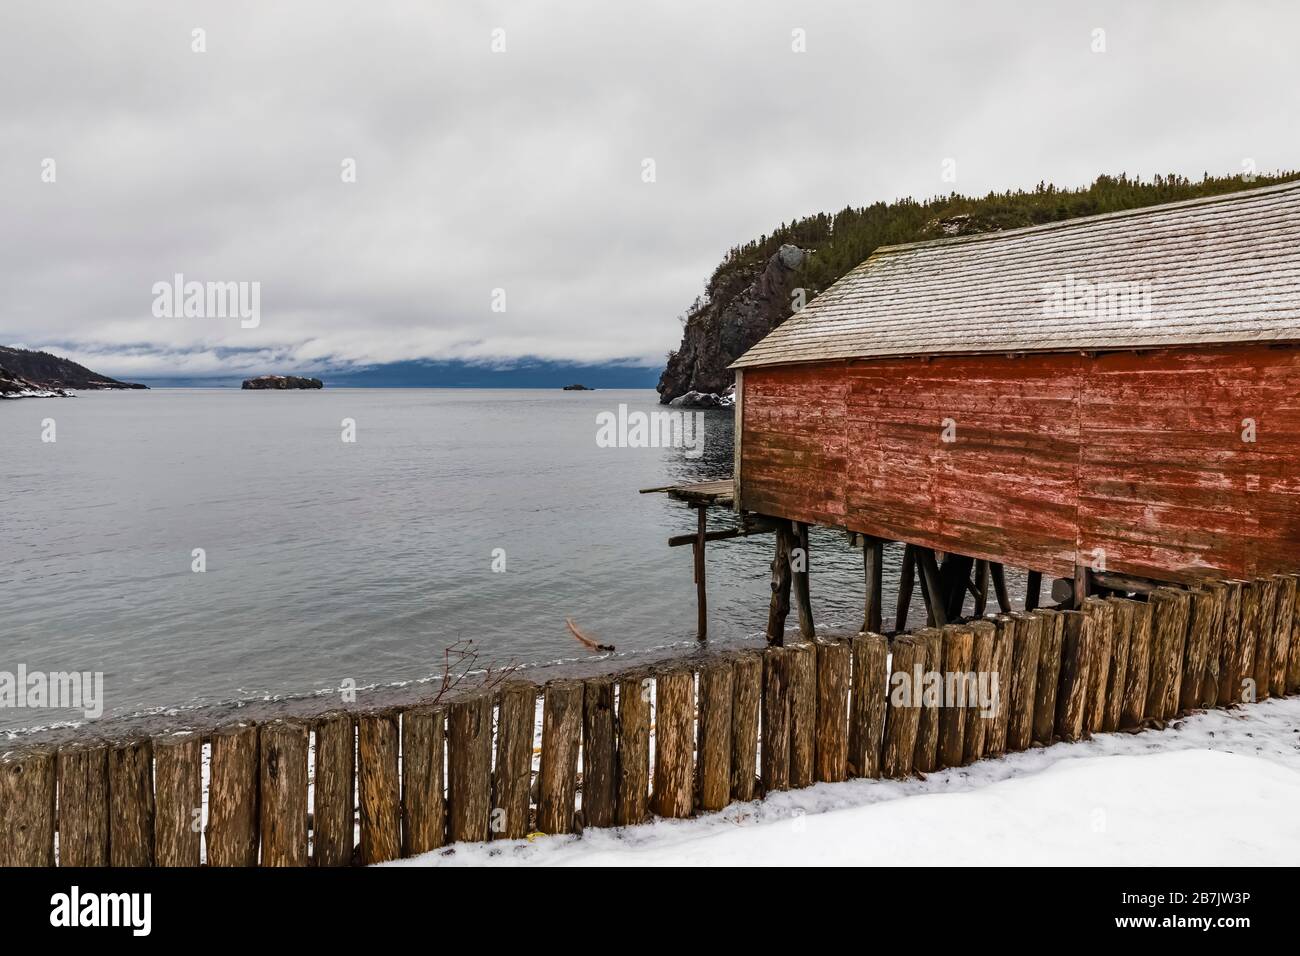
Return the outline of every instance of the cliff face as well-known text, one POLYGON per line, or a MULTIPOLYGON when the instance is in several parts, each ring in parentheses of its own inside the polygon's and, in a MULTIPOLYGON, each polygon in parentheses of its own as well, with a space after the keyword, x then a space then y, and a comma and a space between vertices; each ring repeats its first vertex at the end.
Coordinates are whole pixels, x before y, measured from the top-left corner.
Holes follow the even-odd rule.
POLYGON ((722 393, 733 383, 734 375, 726 367, 792 314, 792 291, 800 287, 799 274, 808 254, 796 245, 785 244, 769 257, 760 272, 736 294, 727 296, 711 285, 708 300, 688 314, 680 349, 671 354, 657 388, 663 404, 689 392, 722 393))

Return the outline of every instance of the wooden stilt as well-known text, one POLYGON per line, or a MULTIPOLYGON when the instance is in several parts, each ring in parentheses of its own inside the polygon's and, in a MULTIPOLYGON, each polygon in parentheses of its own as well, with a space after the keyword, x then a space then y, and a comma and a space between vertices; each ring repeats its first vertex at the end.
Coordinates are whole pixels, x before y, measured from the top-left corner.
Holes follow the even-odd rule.
POLYGON ((768 645, 783 645, 785 624, 789 611, 791 584, 790 554, 792 535, 784 524, 776 531, 776 551, 772 564, 772 590, 766 634, 768 645))
POLYGON ((863 550, 866 591, 863 632, 874 633, 880 632, 882 625, 882 596, 883 540, 869 536, 864 541, 863 550))
POLYGON ((934 551, 927 548, 917 548, 917 562, 921 571, 923 594, 926 598, 927 607, 931 618, 931 627, 945 627, 948 621, 946 608, 947 604, 934 551))
POLYGON ((1075 609, 1083 609, 1083 603, 1090 594, 1091 573, 1087 565, 1076 563, 1074 574, 1073 603, 1075 609))
POLYGON ((982 618, 986 611, 989 586, 989 562, 985 560, 977 560, 975 564, 975 599, 973 613, 974 618, 982 618))
POLYGON ((905 632, 912 596, 915 586, 915 547, 910 544, 905 545, 900 572, 900 581, 896 613, 895 632, 905 632))
POLYGON ((1025 611, 1033 611, 1039 607, 1041 593, 1042 573, 1038 571, 1031 570, 1027 572, 1027 589, 1025 603, 1025 611))
POLYGON ((793 585, 798 611, 800 634, 806 640, 813 640, 815 633, 810 598, 809 566, 810 558, 808 524, 798 523, 795 535, 802 559, 796 563, 796 568, 792 571, 793 585))
POLYGON ((1006 614, 1011 612, 1011 605, 1006 586, 1004 568, 1001 563, 994 562, 990 564, 990 573, 1000 612, 1006 614))
POLYGON ((940 589, 944 599, 944 611, 946 620, 953 621, 961 617, 965 602, 966 593, 970 585, 970 577, 974 564, 974 559, 964 555, 947 553, 939 569, 940 589))
POLYGON ((703 505, 695 505, 697 516, 697 535, 693 546, 694 566, 694 579, 697 590, 697 639, 702 642, 707 641, 707 604, 705 558, 705 545, 707 538, 707 511, 703 505))

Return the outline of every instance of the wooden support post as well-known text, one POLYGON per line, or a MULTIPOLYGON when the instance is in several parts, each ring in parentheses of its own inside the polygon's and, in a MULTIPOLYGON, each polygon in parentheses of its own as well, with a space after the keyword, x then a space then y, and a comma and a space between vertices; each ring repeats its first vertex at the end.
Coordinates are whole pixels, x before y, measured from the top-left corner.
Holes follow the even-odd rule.
POLYGON ((679 666, 671 671, 658 675, 656 682, 655 748, 653 806, 656 815, 669 818, 689 817, 693 809, 693 769, 695 701, 694 674, 688 666, 679 666))
POLYGON ((1033 741, 1037 696, 1037 679, 1041 656, 1042 637, 1044 622, 1040 616, 1026 612, 1012 612, 1017 622, 1012 645, 1012 671, 1011 704, 1007 734, 1007 751, 1017 752, 1028 749, 1033 741))
POLYGON ((1006 585, 1004 567, 1001 563, 992 562, 989 569, 1000 614, 1010 614, 1012 609, 1006 585))
POLYGON ((1150 715, 1147 708, 1151 669, 1153 634, 1153 606, 1148 602, 1126 601, 1125 606, 1132 618, 1129 633, 1129 648, 1123 699, 1120 714, 1120 729, 1136 728, 1150 715))
MULTIPOLYGON (((107 747, 99 741, 65 744, 59 748, 57 756, 58 800, 58 863, 60 867, 103 867, 109 864, 109 849, 107 747)), ((159 799, 161 804, 165 780, 160 752, 159 767, 159 799)), ((162 865, 198 865, 197 852, 194 864, 158 862, 162 865)), ((188 832, 191 817, 186 810, 184 823, 188 832)), ((0 840, 4 831, 0 824, 0 840)))
POLYGON ((1297 578, 1290 574, 1277 574, 1273 576, 1277 593, 1277 603, 1274 616, 1274 635, 1272 643, 1272 666, 1270 676, 1270 689, 1272 694, 1279 697, 1286 696, 1288 691, 1289 663, 1292 639, 1293 621, 1297 599, 1297 578))
POLYGON ((9 754, 0 754, 0 867, 51 867, 55 865, 56 756, 53 751, 41 746, 9 754))
POLYGON ((973 617, 982 618, 986 612, 990 583, 990 566, 988 561, 982 559, 975 562, 975 597, 973 611, 973 617))
POLYGON ((241 724, 219 729, 211 738, 207 843, 207 862, 209 866, 228 867, 253 867, 258 861, 257 803, 258 799, 258 733, 256 725, 241 724))
POLYGON ((495 765, 493 769, 493 839, 522 839, 530 832, 530 802, 538 688, 529 680, 512 680, 503 685, 498 710, 497 744, 495 765))
POLYGON ((1228 699, 1235 703, 1246 703, 1255 701, 1254 673, 1260 617, 1261 589, 1255 581, 1244 584, 1241 599, 1241 617, 1237 664, 1235 670, 1237 679, 1228 699))
POLYGON ((797 605, 800 633, 803 640, 810 641, 815 637, 815 631, 810 596, 810 562, 809 529, 807 524, 798 523, 795 535, 799 554, 792 570, 793 588, 797 605))
POLYGON ((1179 701, 1183 659, 1189 622, 1190 598, 1187 592, 1171 588, 1160 588, 1150 594, 1149 600, 1154 608, 1151 675, 1148 691, 1148 716, 1164 720, 1170 719, 1176 715, 1179 701))
POLYGON ((938 752, 940 724, 941 694, 936 694, 930 687, 931 675, 941 671, 943 659, 943 632, 936 628, 926 628, 916 633, 915 638, 924 646, 921 687, 913 689, 922 696, 913 766, 920 773, 929 773, 940 769, 938 752))
POLYGON ((397 859, 401 852, 399 757, 400 740, 397 713, 381 712, 361 715, 358 719, 358 798, 360 813, 360 862, 366 865, 397 859))
POLYGON ((849 721, 848 716, 851 651, 850 643, 839 641, 821 641, 816 644, 816 704, 815 779, 820 782, 839 782, 847 779, 849 721))
POLYGON ((1081 610, 1087 597, 1091 595, 1091 569, 1085 564, 1075 562, 1073 585, 1073 607, 1077 610, 1081 610))
POLYGON ((789 613, 791 585, 791 536, 787 524, 783 522, 777 529, 775 554, 771 567, 772 571, 771 596, 766 634, 768 645, 783 645, 786 619, 789 613))
POLYGON ((731 799, 738 801, 754 800, 756 789, 760 710, 762 695, 763 656, 747 650, 739 654, 733 664, 731 787, 731 799))
POLYGON ((1026 589, 1025 610, 1031 612, 1038 609, 1041 597, 1042 571, 1028 570, 1026 581, 1026 589))
POLYGON ((1127 685, 1127 674, 1132 646, 1133 614, 1134 603, 1122 598, 1110 597, 1106 602, 1112 607, 1113 623, 1112 631, 1113 639, 1106 695, 1106 706, 1103 714, 1101 730, 1105 732, 1114 732, 1120 729, 1127 685))
POLYGON ((970 701, 978 698, 977 687, 966 676, 971 673, 974 650, 974 632, 968 627, 949 625, 943 632, 943 658, 942 669, 945 685, 945 698, 940 715, 939 761, 941 766, 956 767, 964 764, 965 727, 970 701), (953 693, 947 693, 950 686, 953 693))
MULTIPOLYGON (((197 824, 202 805, 202 739, 198 734, 158 736, 153 742, 155 785, 155 865, 162 867, 198 867, 201 862, 202 832, 197 824)), ((303 825, 306 826, 306 811, 304 803, 303 825)))
POLYGON ((631 676, 620 679, 618 683, 618 775, 616 820, 619 826, 635 825, 644 821, 648 815, 649 775, 649 748, 652 682, 649 677, 631 676))
POLYGON ((1189 712, 1201 707, 1202 687, 1207 667, 1207 661, 1215 618, 1222 613, 1218 603, 1219 594, 1208 588, 1191 593, 1190 623, 1185 653, 1182 662, 1179 707, 1180 712, 1189 712))
POLYGON ((905 544, 900 571, 898 599, 896 605, 896 612, 895 631, 900 633, 906 630, 912 596, 915 588, 916 549, 914 545, 905 544))
POLYGON ((1057 698, 1056 735, 1064 741, 1070 742, 1082 739, 1085 733, 1085 719, 1090 672, 1090 657, 1086 642, 1083 615, 1080 611, 1064 611, 1059 613, 1063 619, 1061 675, 1057 698))
POLYGON ((308 756, 310 733, 305 724, 291 720, 276 720, 260 726, 260 805, 261 865, 268 867, 300 867, 308 864, 308 756))
POLYGON ((1041 619, 1041 625, 1038 670, 1035 683, 1033 727, 1033 741, 1046 746, 1052 743, 1054 735, 1057 697, 1060 679, 1062 647, 1064 632, 1064 621, 1057 611, 1049 609, 1035 609, 1032 614, 1041 619))
POLYGON ((812 643, 803 642, 791 647, 790 713, 790 786, 793 790, 811 786, 814 782, 816 706, 816 650, 812 643))
POLYGON ((1258 626, 1256 632, 1254 676, 1256 700, 1263 700, 1272 696, 1271 679, 1273 667, 1273 649, 1276 633, 1276 616, 1278 600, 1278 582, 1274 578, 1258 579, 1255 586, 1259 589, 1258 618, 1258 626))
POLYGON ((577 763, 580 745, 584 691, 580 681, 560 680, 547 684, 544 691, 542 745, 539 776, 539 796, 537 814, 537 827, 540 832, 550 834, 569 833, 574 831, 577 763))
POLYGON ((975 562, 973 558, 963 555, 949 553, 944 556, 942 565, 938 568, 939 574, 940 590, 943 596, 945 623, 960 619, 964 608, 966 593, 970 586, 970 578, 975 562))
POLYGON ((109 750, 109 779, 110 865, 114 867, 151 867, 154 862, 153 842, 154 812, 151 745, 147 738, 137 738, 120 743, 109 750))
POLYGON ((1205 665, 1201 680, 1200 707, 1211 708, 1217 706, 1222 660, 1222 646, 1225 635, 1226 609, 1228 588, 1220 582, 1212 582, 1205 585, 1205 589, 1213 593, 1215 600, 1213 617, 1210 623, 1209 640, 1205 656, 1205 665))
POLYGON ((328 713, 315 721, 314 792, 312 848, 314 865, 325 867, 349 866, 353 863, 355 832, 355 796, 356 736, 354 715, 347 713, 328 713))
POLYGON ((616 779, 615 697, 613 678, 604 676, 589 679, 584 684, 583 772, 582 799, 584 825, 590 827, 609 827, 615 825, 617 808, 616 779))
POLYGON ((761 775, 764 792, 768 793, 790 789, 790 685, 792 678, 792 647, 768 647, 763 656, 763 693, 761 711, 761 775))
POLYGON ((917 548, 916 552, 917 562, 921 571, 922 587, 929 615, 931 627, 942 627, 948 623, 946 600, 934 551, 928 548, 917 548))
POLYGON ((490 801, 493 707, 491 697, 484 694, 455 702, 449 706, 447 723, 448 829, 450 842, 482 842, 487 840, 490 832, 490 801))
MULTIPOLYGON (((996 688, 997 694, 996 701, 1006 690, 993 684, 994 648, 996 625, 984 619, 970 623, 969 627, 973 635, 972 668, 981 678, 984 692, 991 696, 996 688)), ((989 733, 994 717, 987 713, 980 700, 976 699, 968 704, 964 734, 963 763, 968 765, 986 754, 989 733)))
POLYGON ((882 631, 883 554, 884 543, 881 539, 871 536, 865 536, 863 551, 866 594, 862 631, 876 633, 882 631))
MULTIPOLYGON (((410 857, 440 848, 447 843, 447 803, 445 793, 445 710, 440 707, 425 705, 406 710, 402 716, 402 759, 401 763, 403 822, 402 830, 403 856, 410 857)), ((501 737, 506 738, 509 731, 503 716, 501 737)), ((528 743, 531 759, 531 726, 528 743)))
POLYGON ((1300 692, 1300 575, 1294 575, 1297 579, 1297 585, 1295 601, 1293 605, 1292 622, 1292 631, 1288 655, 1286 693, 1291 696, 1300 692))
POLYGON ((700 797, 699 809, 706 812, 720 810, 730 802, 731 794, 732 710, 734 696, 733 663, 726 658, 707 662, 701 666, 699 675, 698 786, 700 797))
POLYGON ((1085 730, 1089 735, 1102 732, 1107 702, 1107 696, 1114 642, 1114 607, 1098 596, 1084 599, 1085 630, 1087 634, 1085 640, 1090 652, 1088 699, 1085 714, 1085 730))
POLYGON ((882 772, 885 777, 895 779, 910 776, 913 771, 921 704, 921 688, 914 686, 914 669, 918 666, 923 668, 926 655, 926 645, 911 635, 904 634, 895 638, 891 644, 891 676, 887 691, 888 703, 882 750, 882 772))
POLYGON ((881 748, 884 731, 888 659, 888 642, 882 634, 869 632, 856 635, 852 641, 851 704, 849 733, 848 772, 851 777, 878 778, 881 773, 881 748))
POLYGON ((993 641, 993 670, 997 677, 998 689, 996 715, 986 730, 985 750, 988 755, 996 756, 1006 752, 1012 700, 1014 692, 1014 648, 1018 622, 1009 615, 1001 614, 995 621, 996 630, 993 641))
POLYGON ((697 639, 702 642, 707 641, 707 600, 705 550, 707 538, 707 508, 703 505, 694 505, 697 513, 697 531, 696 540, 693 546, 694 568, 694 579, 697 591, 697 639))
POLYGON ((1220 652, 1219 687, 1216 697, 1217 706, 1229 707, 1240 699, 1241 666, 1240 651, 1242 626, 1244 581, 1225 581, 1223 635, 1220 652))

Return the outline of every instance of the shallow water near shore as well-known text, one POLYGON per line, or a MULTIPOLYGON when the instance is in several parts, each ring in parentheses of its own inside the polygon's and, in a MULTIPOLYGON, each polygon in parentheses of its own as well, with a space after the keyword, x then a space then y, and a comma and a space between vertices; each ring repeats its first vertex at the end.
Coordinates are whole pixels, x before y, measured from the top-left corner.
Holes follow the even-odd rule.
MULTIPOLYGON (((732 465, 732 411, 705 410, 704 454, 690 458, 684 448, 598 448, 598 413, 663 410, 651 390, 564 392, 557 390, 331 389, 320 392, 248 392, 235 389, 161 389, 144 392, 84 392, 72 399, 34 399, 0 404, 0 507, 5 532, 0 574, 0 671, 103 671, 104 718, 240 708, 251 703, 333 695, 345 680, 356 682, 359 703, 440 675, 447 646, 472 640, 478 667, 563 665, 595 658, 566 631, 565 617, 630 661, 695 650, 695 602, 690 548, 667 548, 667 536, 694 531, 694 514, 682 504, 637 489, 730 476, 732 465), (55 419, 57 441, 40 440, 46 418, 55 419), (356 442, 340 440, 346 418, 355 420, 356 442), (206 571, 192 570, 198 548, 204 549, 206 571)), ((707 552, 711 645, 759 640, 766 620, 771 536, 714 543, 707 552)), ((840 532, 814 531, 812 595, 819 626, 850 629, 862 622, 862 559, 840 532)), ((80 710, 0 708, 0 733, 85 721, 80 710)), ((886 615, 892 615, 898 553, 886 552, 886 615)), ((713 509, 711 528, 734 524, 732 512, 713 509)))

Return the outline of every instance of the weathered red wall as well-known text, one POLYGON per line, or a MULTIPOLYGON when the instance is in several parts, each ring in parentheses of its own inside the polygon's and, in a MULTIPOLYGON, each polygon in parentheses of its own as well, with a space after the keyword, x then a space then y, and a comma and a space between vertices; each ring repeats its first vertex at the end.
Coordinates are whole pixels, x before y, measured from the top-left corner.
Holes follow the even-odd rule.
POLYGON ((1078 552, 1087 564, 1103 548, 1106 570, 1165 579, 1193 580, 1211 574, 1243 576, 1300 567, 1300 348, 1255 346, 1118 353, 897 359, 746 369, 743 382, 742 505, 747 510, 858 531, 1069 577, 1078 552), (1242 441, 1243 419, 1256 420, 1256 442, 1242 441), (945 420, 952 420, 956 441, 942 442, 945 420))

